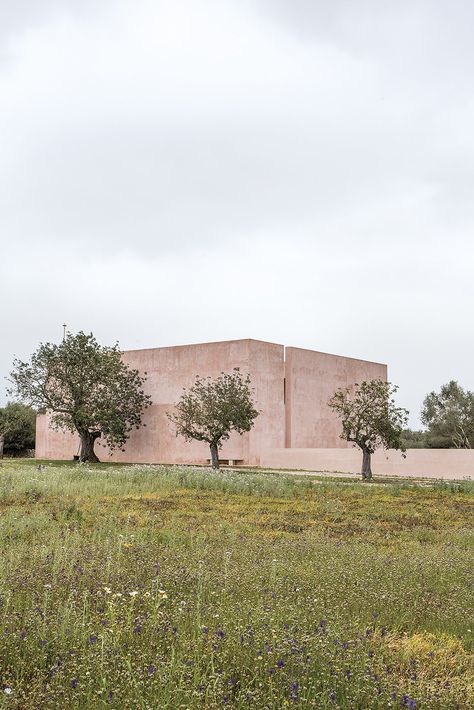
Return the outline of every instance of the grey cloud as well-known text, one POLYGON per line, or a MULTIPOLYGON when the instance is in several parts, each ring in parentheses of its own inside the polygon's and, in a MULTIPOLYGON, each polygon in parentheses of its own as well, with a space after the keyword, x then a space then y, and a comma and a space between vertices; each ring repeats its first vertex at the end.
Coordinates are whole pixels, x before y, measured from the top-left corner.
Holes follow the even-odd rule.
POLYGON ((43 25, 56 15, 74 15, 85 16, 109 4, 110 0, 15 0, 11 2, 4 2, 0 4, 0 41, 13 37, 39 25, 43 25))
POLYGON ((78 2, 11 3, 0 34, 9 60, 0 64, 0 236, 3 274, 0 295, 4 304, 0 372, 7 374, 14 353, 27 356, 41 340, 59 337, 64 320, 73 329, 92 329, 103 342, 120 341, 123 347, 140 347, 248 336, 389 362, 390 376, 401 385, 400 399, 412 409, 414 423, 424 393, 453 376, 474 389, 471 361, 474 344, 462 305, 472 301, 473 157, 470 29, 473 10, 465 3, 422 2, 378 3, 280 1, 218 2, 197 0, 82 3, 78 2))

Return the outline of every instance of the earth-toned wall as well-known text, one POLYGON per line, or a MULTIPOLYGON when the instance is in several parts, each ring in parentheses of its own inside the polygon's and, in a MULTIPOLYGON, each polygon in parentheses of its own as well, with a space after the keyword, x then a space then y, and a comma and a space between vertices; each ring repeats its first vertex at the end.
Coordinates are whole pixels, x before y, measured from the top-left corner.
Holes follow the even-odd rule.
MULTIPOLYGON (((206 463, 210 456, 207 444, 199 442, 188 442, 175 436, 175 432, 167 417, 167 413, 172 411, 184 388, 191 385, 197 375, 216 377, 222 372, 229 372, 238 366, 243 374, 250 374, 258 408, 261 412, 251 432, 241 436, 234 434, 224 443, 219 457, 258 466, 260 451, 263 446, 284 446, 284 403, 283 398, 284 346, 252 340, 238 340, 221 342, 130 351, 123 352, 123 361, 147 376, 145 391, 151 395, 153 405, 146 410, 143 420, 144 426, 137 431, 133 431, 124 451, 111 452, 100 446, 100 439, 96 444, 96 451, 100 459, 106 461, 149 463, 206 463)), ((78 437, 68 433, 53 431, 48 427, 48 416, 39 416, 37 420, 36 458, 57 459, 70 459, 78 453, 79 443, 78 437)))
MULTIPOLYGON (((388 450, 377 450, 372 458, 372 471, 376 475, 455 480, 474 479, 474 450, 444 449, 409 449, 404 458, 400 451, 388 450)), ((261 465, 266 468, 285 469, 296 471, 361 473, 362 453, 358 448, 318 448, 290 449, 282 448, 263 451, 261 455, 261 465)))
MULTIPOLYGON (((285 348, 281 345, 249 339, 231 341, 129 351, 123 353, 123 361, 147 376, 145 391, 151 395, 153 405, 146 410, 143 420, 144 426, 137 431, 133 431, 124 451, 110 452, 96 443, 96 451, 101 460, 144 463, 207 463, 210 455, 206 443, 187 442, 177 437, 167 417, 180 397, 183 388, 191 385, 197 375, 215 377, 236 367, 250 376, 259 415, 252 430, 242 436, 235 434, 222 446, 220 458, 248 465, 260 465, 261 452, 286 447, 345 447, 346 443, 339 438, 340 422, 327 406, 328 399, 339 386, 347 386, 363 379, 379 378, 386 379, 386 365, 294 348, 285 348)), ((50 430, 48 416, 40 416, 37 420, 36 457, 48 459, 71 459, 78 453, 79 443, 77 435, 50 430)))
POLYGON ((355 383, 375 379, 387 380, 387 365, 292 347, 287 347, 285 352, 286 402, 286 431, 285 448, 316 448, 320 447, 337 448, 347 448, 350 444, 340 439, 341 427, 339 418, 327 405, 330 398, 339 387, 349 387, 355 383))

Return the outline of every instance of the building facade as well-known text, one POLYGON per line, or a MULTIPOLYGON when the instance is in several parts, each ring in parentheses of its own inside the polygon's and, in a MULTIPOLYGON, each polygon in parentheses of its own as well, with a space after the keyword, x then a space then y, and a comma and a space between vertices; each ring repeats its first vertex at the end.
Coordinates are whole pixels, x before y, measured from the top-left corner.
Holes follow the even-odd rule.
MULTIPOLYGON (((209 460, 209 447, 201 442, 188 442, 177 436, 167 416, 180 397, 183 389, 192 385, 197 375, 215 377, 236 367, 250 376, 257 408, 260 412, 251 431, 242 435, 233 434, 220 451, 221 460, 244 465, 259 466, 264 451, 285 448, 345 448, 349 445, 340 438, 341 427, 338 419, 326 404, 337 388, 376 378, 387 380, 387 365, 249 339, 129 351, 123 352, 123 360, 132 367, 147 375, 145 390, 153 399, 143 418, 144 427, 132 432, 124 451, 111 452, 96 442, 96 451, 100 459, 121 462, 206 464, 209 460)), ((36 457, 47 459, 71 459, 78 453, 79 439, 72 434, 51 430, 47 414, 37 417, 36 457)))

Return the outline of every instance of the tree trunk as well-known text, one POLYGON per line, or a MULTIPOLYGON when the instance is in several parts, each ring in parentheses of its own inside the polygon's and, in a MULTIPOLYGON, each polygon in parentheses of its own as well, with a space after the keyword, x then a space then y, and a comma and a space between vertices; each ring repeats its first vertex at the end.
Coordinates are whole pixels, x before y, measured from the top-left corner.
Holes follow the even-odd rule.
POLYGON ((371 459, 371 454, 370 450, 363 449, 363 455, 362 470, 361 472, 363 480, 372 480, 371 459))
POLYGON ((211 458, 211 464, 213 469, 218 470, 219 470, 219 465, 218 448, 217 444, 213 443, 210 444, 211 458))
POLYGON ((3 433, 0 433, 0 460, 3 459, 4 443, 4 438, 5 438, 3 433))
POLYGON ((101 432, 99 431, 89 432, 91 431, 84 431, 80 433, 81 447, 80 451, 79 460, 81 463, 86 462, 96 463, 100 461, 94 451, 94 446, 95 440, 101 436, 101 432))

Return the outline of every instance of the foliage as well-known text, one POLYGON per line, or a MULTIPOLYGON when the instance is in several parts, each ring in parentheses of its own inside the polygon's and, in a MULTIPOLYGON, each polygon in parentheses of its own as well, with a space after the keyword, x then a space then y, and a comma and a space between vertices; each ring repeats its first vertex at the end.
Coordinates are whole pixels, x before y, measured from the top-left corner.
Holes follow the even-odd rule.
POLYGON ((401 439, 402 445, 402 450, 411 449, 428 448, 427 436, 427 432, 423 430, 414 430, 407 428, 403 430, 401 439))
POLYGON ((185 389, 173 413, 167 415, 176 428, 176 435, 182 436, 187 440, 205 441, 210 445, 213 468, 219 468, 218 451, 224 441, 228 439, 233 430, 240 434, 250 431, 259 412, 255 408, 252 396, 251 383, 249 375, 245 377, 241 374, 239 368, 234 368, 233 373, 223 373, 215 379, 197 377, 194 383, 189 389, 185 389))
POLYGON ((0 483, 0 659, 0 708, 57 708, 251 708, 307 707, 348 709, 426 708, 441 710, 469 707, 470 687, 473 681, 471 576, 468 572, 472 555, 472 494, 433 487, 361 486, 357 483, 299 484, 296 478, 282 475, 214 473, 180 467, 46 465, 43 470, 14 462, 4 465, 0 483))
POLYGON ((453 380, 441 387, 439 393, 433 391, 427 395, 424 401, 421 416, 423 424, 427 426, 428 430, 427 438, 429 446, 433 448, 474 448, 474 393, 463 389, 456 381, 453 380))
POLYGON ((4 434, 4 447, 6 452, 22 452, 35 447, 35 436, 36 414, 35 409, 20 403, 8 403, 4 408, 0 408, 0 434, 4 434))
POLYGON ((142 390, 145 378, 122 361, 118 344, 112 347, 100 346, 92 334, 80 332, 76 335, 69 333, 59 345, 50 343, 41 344, 28 363, 16 359, 11 376, 12 390, 18 397, 39 410, 46 410, 51 413, 51 425, 55 428, 78 432, 81 438, 81 460, 97 460, 94 451, 94 440, 102 436, 110 449, 124 446, 132 429, 138 429, 141 423, 142 412, 150 404, 150 397, 142 390))
POLYGON ((370 464, 370 457, 379 447, 403 450, 402 435, 408 416, 408 410, 396 406, 393 396, 398 389, 394 384, 377 379, 356 384, 353 388, 339 388, 329 402, 329 407, 341 417, 342 427, 341 438, 353 443, 361 449, 364 455, 363 459, 362 474, 363 478, 370 479, 372 475, 370 464))

